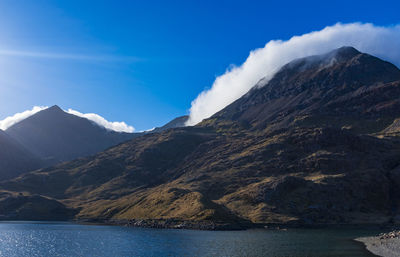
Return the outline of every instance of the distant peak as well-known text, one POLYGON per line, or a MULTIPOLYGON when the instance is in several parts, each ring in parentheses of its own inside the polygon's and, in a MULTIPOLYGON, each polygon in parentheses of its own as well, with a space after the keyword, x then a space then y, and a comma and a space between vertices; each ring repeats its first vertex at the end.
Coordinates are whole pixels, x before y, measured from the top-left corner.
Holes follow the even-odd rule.
POLYGON ((329 66, 333 63, 347 62, 354 58, 362 53, 353 47, 349 46, 344 46, 337 49, 331 51, 327 53, 319 55, 314 55, 296 59, 283 66, 280 71, 289 70, 296 71, 300 72, 306 70, 320 67, 329 66))
POLYGON ((54 105, 50 107, 46 110, 51 111, 60 111, 64 112, 58 105, 54 105))
POLYGON ((353 47, 349 46, 344 46, 342 47, 332 51, 330 54, 331 56, 333 55, 338 58, 343 59, 350 59, 362 53, 358 51, 358 50, 353 47))
POLYGON ((54 105, 48 108, 51 109, 56 109, 61 110, 61 109, 58 105, 54 105))
POLYGON ((60 115, 65 113, 65 111, 61 109, 58 105, 54 105, 50 107, 43 110, 37 113, 39 114, 56 115, 60 115))

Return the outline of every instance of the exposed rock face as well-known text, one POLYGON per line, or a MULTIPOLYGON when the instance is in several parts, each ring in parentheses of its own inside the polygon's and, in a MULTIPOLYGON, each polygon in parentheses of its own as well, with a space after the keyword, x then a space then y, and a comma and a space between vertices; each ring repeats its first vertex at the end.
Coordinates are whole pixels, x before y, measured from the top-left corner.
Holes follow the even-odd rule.
POLYGON ((53 164, 91 155, 128 140, 136 136, 136 134, 128 133, 120 133, 107 130, 86 119, 65 112, 57 106, 53 106, 38 113, 14 125, 5 131, 28 150, 44 160, 49 164, 53 164))
POLYGON ((177 128, 145 135, 107 150, 94 156, 66 163, 47 169, 30 173, 0 185, 4 189, 17 192, 21 191, 48 196, 64 203, 69 207, 79 208, 78 218, 121 220, 175 220, 195 222, 206 221, 241 224, 258 223, 312 224, 363 223, 381 223, 391 221, 400 213, 396 188, 399 182, 397 169, 400 165, 400 139, 396 134, 384 132, 400 117, 400 71, 393 65, 348 47, 339 49, 326 55, 296 60, 283 67, 270 82, 251 90, 244 96, 217 114, 194 127, 177 128))

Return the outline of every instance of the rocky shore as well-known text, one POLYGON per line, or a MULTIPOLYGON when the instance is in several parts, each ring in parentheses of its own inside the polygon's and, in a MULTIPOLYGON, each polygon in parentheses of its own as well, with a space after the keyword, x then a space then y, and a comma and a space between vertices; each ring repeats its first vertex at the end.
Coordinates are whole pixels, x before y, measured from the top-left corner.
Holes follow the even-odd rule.
POLYGON ((243 230, 256 227, 255 225, 250 224, 230 223, 226 223, 211 221, 187 221, 172 219, 132 219, 130 220, 80 220, 77 222, 84 223, 99 223, 103 224, 123 226, 132 227, 149 228, 164 229, 182 229, 205 230, 243 230))
POLYGON ((378 236, 372 237, 368 237, 358 238, 355 240, 365 244, 367 249, 374 254, 378 256, 389 257, 396 257, 400 256, 400 231, 396 230, 391 232, 379 234, 378 236))
POLYGON ((184 229, 207 230, 240 230, 248 228, 248 227, 237 224, 225 223, 218 223, 211 221, 201 221, 197 222, 193 221, 183 221, 170 219, 162 220, 155 220, 152 219, 148 220, 130 220, 126 225, 130 227, 138 227, 155 228, 184 229))
MULTIPOLYGON (((345 228, 343 229, 354 228, 364 228, 366 224, 314 224, 292 223, 262 223, 238 222, 221 222, 208 220, 196 221, 173 219, 140 219, 118 220, 86 219, 74 220, 74 221, 80 223, 113 225, 130 227, 164 229, 182 229, 219 231, 217 230, 239 230, 256 229, 277 230, 281 230, 285 231, 289 229, 323 229, 325 228, 334 229, 345 228)), ((389 229, 394 227, 385 224, 368 224, 369 228, 389 229)), ((383 236, 384 234, 379 235, 383 236)))

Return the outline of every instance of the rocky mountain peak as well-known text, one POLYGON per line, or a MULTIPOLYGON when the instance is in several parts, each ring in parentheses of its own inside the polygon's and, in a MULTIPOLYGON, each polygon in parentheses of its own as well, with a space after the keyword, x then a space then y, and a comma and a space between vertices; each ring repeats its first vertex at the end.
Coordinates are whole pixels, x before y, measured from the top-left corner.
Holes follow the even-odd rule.
POLYGON ((330 52, 330 54, 334 55, 342 59, 350 59, 357 55, 362 54, 358 50, 353 47, 349 46, 344 46, 330 52))
POLYGON ((58 112, 64 112, 58 105, 54 105, 46 109, 47 111, 58 112))
MULTIPOLYGON (((214 116, 224 120, 234 120, 264 128, 272 123, 278 124, 277 128, 289 126, 293 119, 300 117, 315 115, 322 115, 332 117, 362 115, 367 112, 371 115, 377 115, 385 109, 391 112, 397 102, 396 97, 380 93, 385 83, 395 83, 400 81, 400 71, 395 65, 368 54, 362 53, 352 47, 342 47, 325 54, 297 59, 285 65, 276 73, 274 77, 263 85, 258 84, 245 95, 214 116)), ((398 87, 387 85, 384 89, 395 93, 398 87)))

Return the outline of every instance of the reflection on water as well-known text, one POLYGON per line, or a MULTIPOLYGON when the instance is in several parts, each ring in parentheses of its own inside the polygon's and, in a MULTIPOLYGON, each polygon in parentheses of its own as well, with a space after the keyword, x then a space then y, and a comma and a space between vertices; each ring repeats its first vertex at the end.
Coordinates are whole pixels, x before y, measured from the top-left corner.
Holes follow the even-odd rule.
POLYGON ((348 229, 297 229, 285 231, 252 230, 244 231, 204 231, 144 229, 113 226, 83 225, 67 223, 2 222, 0 226, 0 256, 10 257, 55 256, 116 256, 240 256, 302 256, 314 257, 343 256, 373 256, 364 249, 362 244, 350 240, 356 237, 375 234, 380 231, 348 229))

